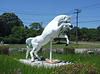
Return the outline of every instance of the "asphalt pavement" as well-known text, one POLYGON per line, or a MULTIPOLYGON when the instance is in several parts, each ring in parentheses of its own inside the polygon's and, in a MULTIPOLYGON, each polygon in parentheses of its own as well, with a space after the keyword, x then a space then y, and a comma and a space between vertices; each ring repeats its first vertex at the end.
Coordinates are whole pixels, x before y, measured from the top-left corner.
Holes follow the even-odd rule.
MULTIPOLYGON (((100 43, 96 43, 90 42, 92 43, 86 42, 78 42, 78 44, 83 44, 94 45, 100 45, 100 43)), ((76 44, 76 42, 69 42, 72 43, 76 44)))

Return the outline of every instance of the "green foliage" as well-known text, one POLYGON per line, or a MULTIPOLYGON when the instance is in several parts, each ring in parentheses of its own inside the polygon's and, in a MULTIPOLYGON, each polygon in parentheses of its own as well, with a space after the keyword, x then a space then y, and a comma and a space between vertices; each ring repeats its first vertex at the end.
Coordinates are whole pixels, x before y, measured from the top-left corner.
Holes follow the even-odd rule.
POLYGON ((63 53, 68 54, 75 54, 75 48, 71 47, 66 47, 63 49, 63 53))
MULTIPOLYGON (((98 27, 96 28, 98 29, 92 28, 85 28, 87 27, 79 28, 79 26, 77 31, 78 33, 78 41, 100 41, 100 26, 98 27)), ((70 29, 69 28, 66 30, 62 30, 61 33, 67 35, 68 36, 70 41, 76 41, 76 28, 78 27, 75 26, 74 28, 70 29)), ((56 41, 60 39, 55 39, 56 41)))
POLYGON ((0 46, 0 54, 4 54, 8 55, 9 53, 9 47, 5 46, 0 46))
MULTIPOLYGON (((82 28, 78 28, 78 40, 81 41, 100 41, 100 26, 98 27, 96 28, 98 29, 92 28, 88 28, 84 27, 82 28)), ((64 31, 63 33, 67 35, 68 35, 69 39, 69 40, 74 41, 76 40, 76 28, 78 27, 75 27, 68 31, 69 32, 68 34, 66 30, 66 32, 64 31)))
MULTIPOLYGON (((5 42, 3 43, 8 43, 13 44, 11 43, 15 44, 19 44, 18 43, 22 44, 25 43, 26 38, 30 37, 34 37, 40 35, 41 34, 43 30, 42 26, 38 23, 33 23, 29 26, 31 27, 29 29, 26 25, 25 27, 15 25, 11 27, 13 28, 9 28, 11 32, 7 37, 6 34, 4 38, 2 37, 0 37, 0 40, 3 41, 5 42)), ((6 17, 5 16, 5 18, 6 18, 6 17)))
POLYGON ((61 67, 56 67, 55 70, 58 74, 99 74, 99 72, 97 68, 92 66, 93 65, 87 64, 68 64, 70 65, 59 66, 61 67))
POLYGON ((71 34, 70 35, 69 40, 75 41, 76 40, 76 36, 71 34))
MULTIPOLYGON (((43 28, 41 27, 42 28, 38 28, 38 30, 32 29, 30 27, 30 30, 27 26, 23 27, 19 26, 18 28, 18 26, 14 26, 11 31, 13 33, 11 34, 10 35, 5 37, 6 38, 3 38, 4 43, 11 43, 9 44, 13 43, 14 44, 19 43, 23 44, 21 43, 25 43, 26 38, 30 37, 34 37, 40 35, 40 33, 42 33, 43 28)), ((34 24, 37 25, 37 24, 38 23, 34 24)), ((38 24, 38 26, 39 26, 39 25, 38 24)), ((34 26, 34 28, 35 28, 35 27, 34 26)), ((37 27, 36 26, 36 28, 37 28, 37 27)))
POLYGON ((34 31, 36 35, 34 36, 37 36, 41 34, 43 30, 43 28, 41 24, 39 23, 34 23, 30 24, 30 29, 34 31))
POLYGON ((79 39, 83 41, 88 41, 89 40, 88 37, 90 37, 89 34, 89 29, 84 27, 80 29, 80 34, 79 39))
POLYGON ((17 16, 13 13, 2 13, 4 14, 0 15, 0 30, 1 36, 5 37, 6 36, 10 35, 11 33, 11 29, 15 26, 23 26, 23 25, 22 21, 17 17, 19 16, 17 16))

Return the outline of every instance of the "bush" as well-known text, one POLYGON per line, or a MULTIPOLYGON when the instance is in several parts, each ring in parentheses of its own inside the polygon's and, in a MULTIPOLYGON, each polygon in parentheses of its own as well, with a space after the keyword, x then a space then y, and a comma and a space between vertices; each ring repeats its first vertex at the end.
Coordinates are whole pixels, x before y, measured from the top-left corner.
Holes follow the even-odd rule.
POLYGON ((89 64, 70 64, 61 66, 55 68, 55 72, 57 72, 57 74, 99 74, 99 72, 97 68, 92 66, 89 64))
POLYGON ((63 53, 64 53, 67 54, 65 53, 70 54, 75 54, 75 48, 71 47, 67 47, 63 49, 63 53))
POLYGON ((0 46, 0 54, 9 54, 9 47, 5 46, 0 46))

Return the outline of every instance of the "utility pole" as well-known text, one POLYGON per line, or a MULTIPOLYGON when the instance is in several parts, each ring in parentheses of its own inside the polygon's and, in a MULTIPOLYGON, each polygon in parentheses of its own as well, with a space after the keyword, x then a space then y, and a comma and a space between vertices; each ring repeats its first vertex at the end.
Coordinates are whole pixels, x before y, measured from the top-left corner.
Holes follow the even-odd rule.
POLYGON ((77 14, 76 19, 76 44, 78 44, 78 13, 82 12, 81 11, 81 10, 76 9, 75 8, 76 12, 73 12, 77 14))

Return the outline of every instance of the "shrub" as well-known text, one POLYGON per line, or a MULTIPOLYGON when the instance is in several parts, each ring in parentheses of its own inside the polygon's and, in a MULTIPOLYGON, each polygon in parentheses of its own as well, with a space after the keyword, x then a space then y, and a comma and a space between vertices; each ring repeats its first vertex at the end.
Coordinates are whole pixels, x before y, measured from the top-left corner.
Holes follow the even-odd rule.
POLYGON ((75 48, 71 47, 67 47, 63 49, 63 53, 64 53, 67 54, 65 53, 70 54, 75 54, 75 48))
POLYGON ((97 68, 92 66, 89 64, 70 64, 61 66, 55 68, 55 72, 57 72, 57 74, 99 74, 99 72, 97 68))
POLYGON ((0 54, 9 54, 9 47, 5 46, 0 46, 0 54))

